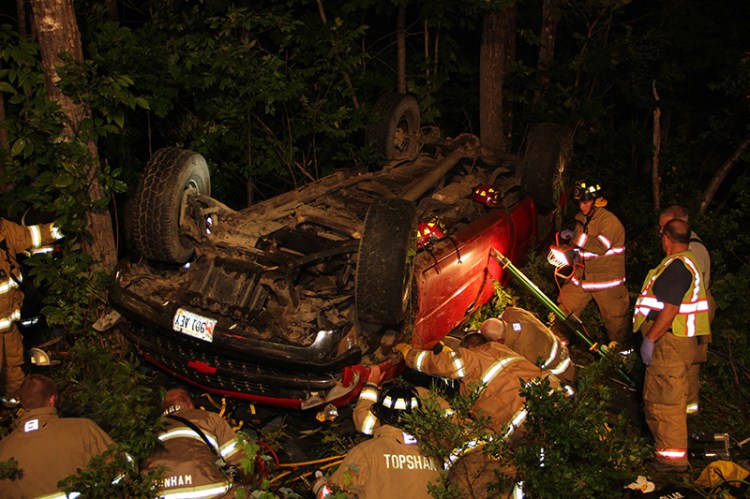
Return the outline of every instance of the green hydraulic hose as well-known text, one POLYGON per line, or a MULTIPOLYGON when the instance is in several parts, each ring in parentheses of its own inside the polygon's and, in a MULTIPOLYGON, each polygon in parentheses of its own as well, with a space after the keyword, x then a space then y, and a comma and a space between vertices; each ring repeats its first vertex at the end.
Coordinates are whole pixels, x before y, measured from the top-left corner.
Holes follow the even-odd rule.
MULTIPOLYGON (((573 314, 567 314, 553 301, 547 296, 524 274, 505 256, 496 249, 493 248, 490 255, 498 261, 502 268, 507 270, 528 290, 562 322, 566 325, 588 346, 590 350, 595 351, 603 358, 607 357, 607 349, 603 346, 591 340, 586 333, 583 332, 581 321, 573 314)), ((623 369, 618 369, 624 380, 633 388, 635 384, 623 369)))

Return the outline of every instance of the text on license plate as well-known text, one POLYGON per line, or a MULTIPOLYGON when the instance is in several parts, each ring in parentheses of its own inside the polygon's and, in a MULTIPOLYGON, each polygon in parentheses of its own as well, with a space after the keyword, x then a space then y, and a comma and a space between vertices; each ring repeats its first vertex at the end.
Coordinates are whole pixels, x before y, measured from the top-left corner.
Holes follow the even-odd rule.
POLYGON ((186 310, 182 308, 178 308, 174 316, 173 323, 173 329, 183 333, 208 342, 212 342, 214 329, 216 324, 216 320, 204 317, 186 310))

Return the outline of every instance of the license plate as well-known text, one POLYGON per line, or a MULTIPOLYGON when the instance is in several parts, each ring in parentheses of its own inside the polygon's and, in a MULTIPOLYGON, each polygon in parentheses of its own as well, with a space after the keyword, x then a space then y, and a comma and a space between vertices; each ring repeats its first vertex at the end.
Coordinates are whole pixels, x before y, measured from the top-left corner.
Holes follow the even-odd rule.
POLYGON ((213 319, 207 318, 181 308, 178 308, 174 316, 173 325, 174 330, 208 342, 212 342, 214 329, 217 321, 213 319))

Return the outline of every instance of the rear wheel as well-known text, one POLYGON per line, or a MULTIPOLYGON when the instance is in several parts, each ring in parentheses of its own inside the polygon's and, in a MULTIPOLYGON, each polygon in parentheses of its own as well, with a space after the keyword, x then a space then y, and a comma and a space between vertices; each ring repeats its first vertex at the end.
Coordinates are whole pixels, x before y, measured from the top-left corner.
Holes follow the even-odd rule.
POLYGON ((527 192, 533 197, 537 205, 544 211, 550 210, 556 206, 555 193, 555 183, 563 183, 566 166, 572 151, 572 131, 568 126, 552 123, 541 123, 529 136, 525 153, 523 167, 522 183, 527 192))
POLYGON ((200 154, 184 149, 170 147, 157 150, 147 163, 132 201, 132 216, 128 233, 133 247, 141 256, 153 261, 182 264, 188 261, 193 255, 194 246, 190 239, 183 235, 180 226, 180 216, 183 202, 188 193, 196 193, 210 196, 210 176, 206 161, 200 154))
POLYGON ((400 94, 393 92, 382 95, 376 102, 373 108, 373 114, 375 118, 375 122, 367 127, 367 142, 375 145, 384 155, 387 161, 403 158, 414 158, 419 150, 419 144, 416 138, 420 127, 420 114, 418 102, 413 96, 400 94))
POLYGON ((386 326, 399 324, 404 319, 410 295, 416 240, 417 215, 414 205, 410 202, 398 199, 384 199, 373 202, 368 211, 359 248, 355 292, 355 298, 358 320, 386 326))

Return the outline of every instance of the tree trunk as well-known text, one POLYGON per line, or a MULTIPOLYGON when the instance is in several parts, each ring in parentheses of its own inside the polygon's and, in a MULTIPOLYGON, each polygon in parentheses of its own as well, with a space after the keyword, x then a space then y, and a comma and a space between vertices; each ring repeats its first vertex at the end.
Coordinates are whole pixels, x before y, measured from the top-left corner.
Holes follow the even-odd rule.
POLYGON ((119 21, 118 0, 105 0, 105 10, 107 14, 107 20, 115 22, 119 21))
POLYGON ((699 210, 699 214, 704 214, 719 188, 721 184, 734 166, 739 160, 741 156, 747 152, 750 147, 750 137, 747 137, 738 147, 729 159, 717 170, 705 191, 699 210))
POLYGON ((660 101, 655 80, 652 83, 652 91, 655 102, 653 114, 653 125, 652 144, 653 148, 652 155, 652 168, 651 172, 652 190, 652 198, 654 210, 660 212, 660 181, 659 168, 660 164, 659 160, 661 145, 661 128, 660 115, 661 117, 660 101))
POLYGON ((425 69, 425 81, 427 85, 429 85, 430 71, 430 44, 429 27, 429 23, 426 17, 423 23, 423 37, 425 69))
MULTIPOLYGON (((517 9, 515 3, 503 10, 504 15, 503 20, 504 24, 502 28, 505 38, 503 81, 505 76, 512 68, 516 58, 516 39, 517 9)), ((503 118, 504 146, 503 151, 507 152, 512 143, 513 121, 513 96, 511 91, 502 89, 502 100, 509 105, 503 105, 503 118)))
MULTIPOLYGON (((4 167, 5 161, 10 158, 10 146, 7 131, 3 126, 6 118, 5 114, 4 95, 1 91, 0 93, 0 175, 4 174, 5 170, 4 167)), ((2 183, 0 186, 0 193, 6 193, 13 189, 13 183, 2 183)))
POLYGON ((27 4, 25 0, 16 0, 16 11, 18 23, 17 25, 20 36, 26 38, 29 34, 28 28, 27 9, 27 4))
POLYGON ((406 74, 406 45, 405 41, 406 35, 406 12, 404 7, 399 7, 397 21, 397 76, 398 80, 397 85, 397 90, 399 94, 405 95, 407 91, 406 74))
POLYGON ((543 0, 541 36, 537 65, 539 87, 534 97, 534 103, 538 102, 547 91, 550 84, 550 76, 549 69, 554 57, 559 11, 559 0, 543 0))
POLYGON ((509 47, 511 37, 515 37, 515 5, 501 10, 487 13, 484 18, 480 54, 480 135, 482 147, 482 159, 489 164, 498 163, 506 149, 504 137, 504 127, 503 84, 508 62, 508 55, 514 52, 514 47, 509 47))
MULTIPOLYGON (((83 61, 81 41, 72 0, 31 0, 34 27, 37 34, 45 77, 47 94, 49 99, 57 102, 67 118, 64 131, 64 140, 73 140, 81 122, 92 114, 87 106, 74 102, 71 98, 63 94, 57 85, 59 78, 56 71, 63 63, 58 54, 65 53, 76 61, 83 61)), ((85 251, 108 270, 114 267, 117 258, 111 217, 108 209, 95 209, 91 208, 87 215, 87 229, 91 238, 83 238, 82 243, 85 251)), ((89 196, 93 203, 103 198, 105 192, 96 177, 99 161, 97 149, 93 141, 89 141, 90 163, 77 165, 85 171, 89 182, 89 196)))

